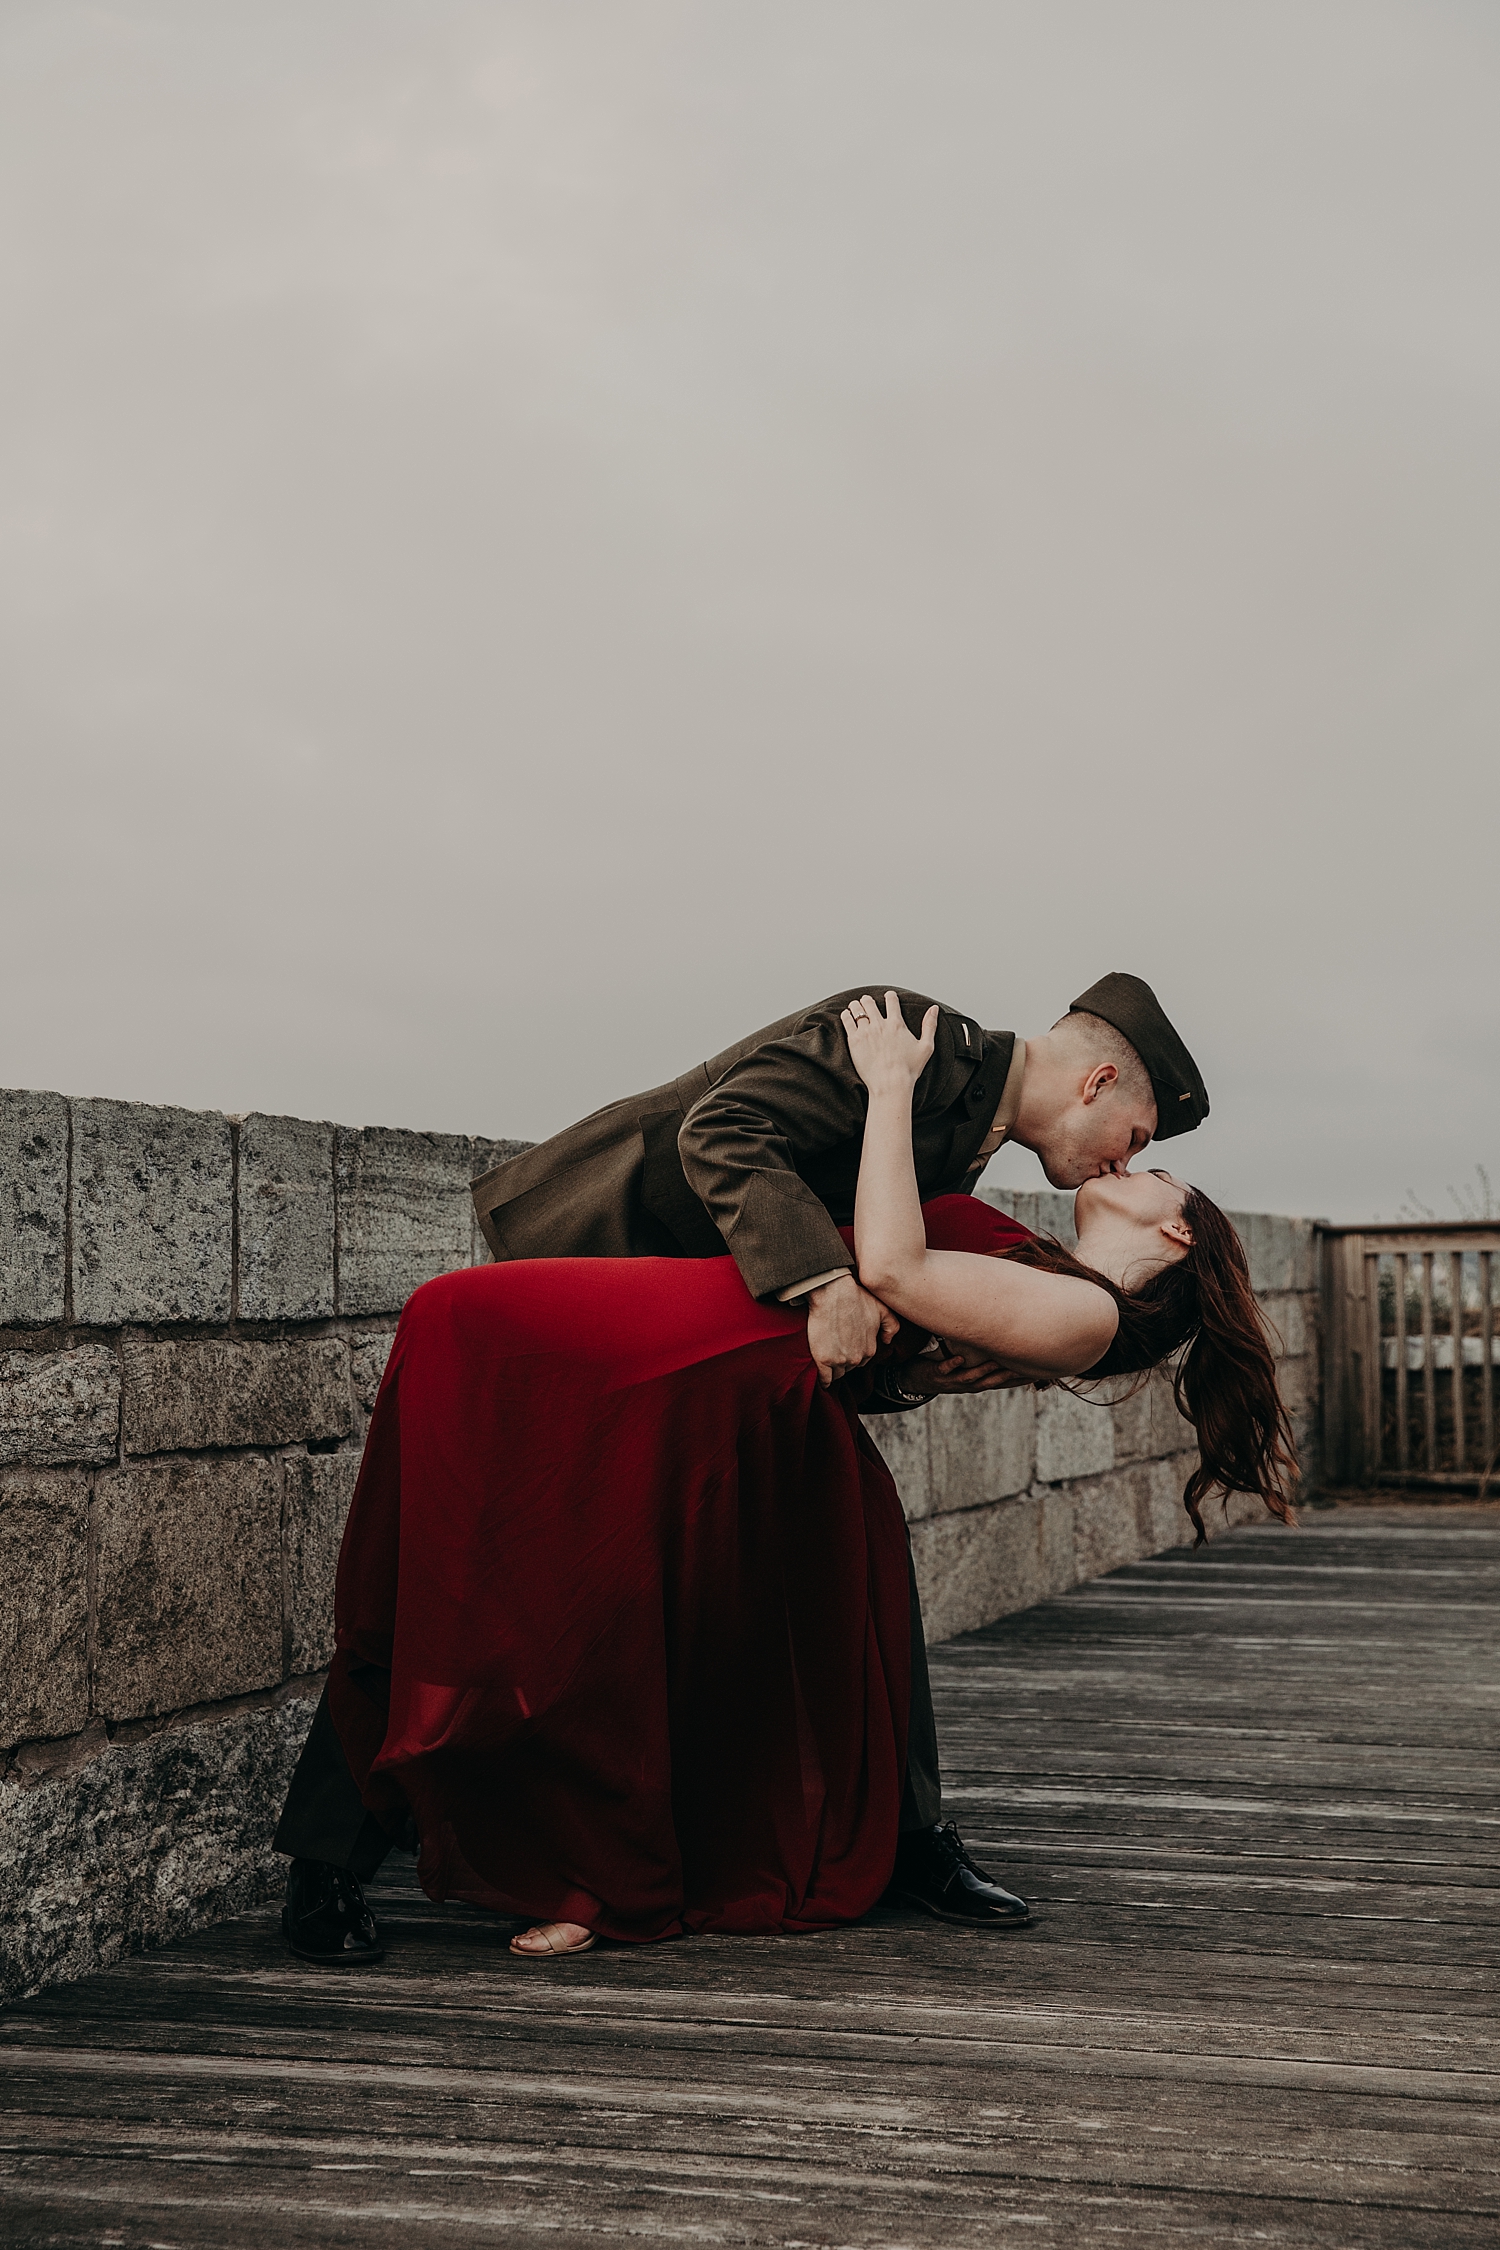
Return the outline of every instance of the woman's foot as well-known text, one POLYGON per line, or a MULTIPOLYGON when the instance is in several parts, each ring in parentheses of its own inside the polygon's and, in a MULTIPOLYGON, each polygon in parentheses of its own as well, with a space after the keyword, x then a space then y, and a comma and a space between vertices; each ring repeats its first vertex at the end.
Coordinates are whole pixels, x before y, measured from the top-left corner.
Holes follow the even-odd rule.
POLYGON ((513 1938, 509 1947, 512 1953, 525 1958, 548 1959, 584 1952, 595 1946, 598 1938, 584 1926, 570 1922, 553 1922, 535 1926, 513 1938))

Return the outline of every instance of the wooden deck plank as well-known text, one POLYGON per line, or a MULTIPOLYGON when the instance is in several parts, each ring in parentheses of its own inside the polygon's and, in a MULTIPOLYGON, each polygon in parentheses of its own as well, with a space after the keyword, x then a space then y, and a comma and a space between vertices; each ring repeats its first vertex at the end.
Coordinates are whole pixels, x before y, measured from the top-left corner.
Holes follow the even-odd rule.
POLYGON ((391 1949, 378 1968, 336 1977, 291 1959, 266 1911, 10 2010, 0 2021, 0 2236, 19 2245, 390 2246, 496 2238, 560 2250, 614 2236, 803 2249, 989 2245, 1027 2232, 1070 2246, 1273 2243, 1340 2250, 1492 2245, 1500 2218, 1499 1917, 1493 1758, 1500 1511, 1398 1506, 1314 1515, 1298 1537, 1259 1528, 1139 1565, 933 1653, 953 1816, 1038 1906, 1032 1929, 987 1938, 886 1909, 855 1929, 789 1941, 708 1939, 600 1951, 555 1971, 512 1961, 497 1918, 428 1903, 398 1860, 375 1886, 391 1949))
MULTIPOLYGON (((1467 2023, 1414 2029, 1390 2012, 1331 2020, 1315 2008, 1300 2010, 1301 2022, 1258 2021, 1254 2015, 1058 2005, 974 2012, 962 2032, 942 2032, 929 2012, 883 2012, 880 2027, 794 2022, 797 2002, 789 1995, 782 2023, 749 2009, 718 2021, 688 2019, 660 2008, 648 2014, 612 2010, 565 2022, 478 2008, 417 2014, 370 2010, 352 2030, 367 2052, 410 2052, 416 2039, 459 2063, 483 2068, 502 2058, 520 2068, 551 2068, 567 2057, 580 2067, 607 2068, 620 2051, 649 2043, 653 2062, 674 2071, 679 2058, 713 2056, 720 2067, 737 2070, 762 2060, 772 2065, 880 2063, 919 2053, 924 2072, 991 2068, 1030 2056, 1041 2066, 1048 2051, 1088 2052, 1091 2067, 1174 2068, 1185 2053, 1208 2073, 1236 2073, 1253 2059, 1269 2058, 1321 2072, 1336 2068, 1459 2071, 1468 2081, 1487 2069, 1498 2097, 1496 2042, 1467 2023)), ((175 2055, 321 2057, 329 2051, 312 2035, 290 2041, 276 2029, 269 2008, 259 2025, 208 2020, 170 2046, 175 2055)), ((113 2039, 96 2032, 82 2052, 98 2055, 101 2074, 120 2056, 165 2055, 171 2026, 115 2026, 113 2039)), ((41 2042, 20 2051, 34 2069, 47 2055, 76 2056, 79 2048, 41 2042)))
MULTIPOLYGON (((1123 2146, 1097 2138, 1012 2145, 1004 2156, 952 2143, 905 2143, 882 2163, 852 2165, 843 2152, 771 2143, 756 2152, 641 2147, 566 2141, 547 2148, 459 2144, 448 2138, 393 2136, 308 2142, 291 2135, 175 2136, 170 2150, 113 2142, 38 2156, 28 2168, 53 2191, 63 2182, 87 2187, 105 2168, 125 2200, 146 2202, 161 2188, 161 2165, 231 2168, 243 2178, 278 2182, 284 2194, 300 2180, 304 2193, 335 2185, 316 2174, 359 2169, 398 2185, 429 2168, 469 2168, 474 2176, 497 2181, 520 2170, 566 2208, 570 2173, 647 2187, 736 2185, 776 2200, 836 2196, 842 2201, 886 2199, 914 2187, 926 2200, 1024 2180, 1222 2195, 1227 2191, 1255 2200, 1348 2195, 1350 2165, 1344 2151, 1333 2161, 1278 2151, 1228 2152, 1202 2140, 1173 2149, 1142 2146, 1134 2132, 1123 2146)), ((1439 2198, 1469 2213, 1500 2210, 1500 2182, 1478 2180, 1459 2164, 1419 2151, 1404 2162, 1373 2152, 1356 2165, 1358 2197, 1409 2209, 1430 2209, 1439 2198)))
MULTIPOLYGON (((1478 2133, 1433 2130, 1431 2117, 1405 2118, 1395 2105, 1378 2130, 1346 2122, 1308 2124, 1286 2103, 1274 2136, 1234 2119, 1167 2121, 1128 2084, 1072 2111, 1052 2102, 1042 2114, 992 2105, 977 2117, 945 2117, 936 2128, 837 2128, 818 2122, 761 2124, 745 2119, 697 2119, 691 2145, 697 2156, 715 2163, 793 2151, 798 2164, 828 2163, 891 2175, 918 2158, 927 2170, 962 2168, 993 2173, 1046 2168, 1076 2177, 1110 2175, 1188 2182, 1207 2164, 1221 2183, 1233 2175, 1274 2192, 1305 2191, 1333 2165, 1355 2170, 1409 2197, 1438 2175, 1464 2174, 1463 2200, 1487 2204, 1500 2190, 1491 2145, 1478 2133)), ((474 2162, 499 2167, 541 2146, 674 2159, 682 2154, 682 2118, 634 2112, 624 2119, 575 2107, 566 2120, 568 2140, 540 2142, 532 2119, 512 2120, 500 2102, 459 2113, 455 2104, 417 2103, 397 2117, 364 2118, 357 2133, 332 2101, 277 2116, 272 2104, 242 2118, 224 2117, 224 2094, 204 2109, 177 2102, 170 2113, 62 2111, 49 2088, 50 2109, 18 2113, 29 2155, 99 2162, 181 2160, 307 2163, 379 2153, 416 2159, 462 2148, 474 2162)))
POLYGON ((6 2219, 12 2244, 125 2243, 177 2250, 184 2244, 439 2240, 441 2230, 552 2242, 616 2235, 793 2244, 940 2240, 981 2246, 1016 2222, 1060 2229, 1051 2239, 1072 2243, 1154 2242, 1183 2232, 1206 2241, 1392 2246, 1494 2244, 1494 2207, 1465 2204, 1463 2180, 1440 2174, 1416 2184, 1350 2178, 1337 2167, 1307 2177, 1307 2193, 1273 2194, 1201 2167, 1197 2187, 1134 2178, 1102 2164, 1096 2177, 1076 2180, 1040 2169, 1028 2174, 848 2182, 783 2174, 743 2181, 717 2170, 691 2178, 667 2166, 646 2179, 628 2162, 568 2165, 560 2180, 535 2160, 511 2158, 512 2170, 474 2162, 462 2151, 418 2165, 336 2158, 271 2175, 209 2162, 197 2166, 199 2193, 182 2194, 187 2169, 158 2167, 135 2179, 112 2164, 68 2167, 52 2160, 12 2186, 6 2219))

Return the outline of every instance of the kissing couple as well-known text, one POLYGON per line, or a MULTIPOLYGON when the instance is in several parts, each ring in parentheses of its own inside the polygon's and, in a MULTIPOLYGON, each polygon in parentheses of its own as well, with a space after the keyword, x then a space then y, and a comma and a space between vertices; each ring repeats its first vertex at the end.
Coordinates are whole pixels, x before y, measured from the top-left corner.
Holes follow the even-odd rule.
POLYGON ((1286 1520, 1296 1464, 1268 1338, 1234 1227, 1208 1198, 1164 1170, 1127 1169, 1146 1144, 1197 1128, 1209 1106, 1196 1064, 1144 981, 1118 972, 1096 982, 1047 1033, 1023 1040, 907 990, 845 991, 770 1026, 668 1084, 610 1106, 477 1181, 476 1210, 495 1262, 427 1282, 406 1304, 374 1411, 337 1571, 335 1659, 274 1840, 292 1860, 282 1928, 300 1956, 345 1966, 381 1958, 382 1941, 361 1889, 395 1842, 416 1840, 423 1890, 521 1920, 511 1954, 532 1961, 694 1932, 797 1933, 857 1920, 885 1895, 974 1929, 1023 1924, 1027 1905, 976 1865, 942 1812, 937 1740, 907 1531, 894 1482, 860 1417, 920 1409, 933 1395, 1139 1374, 1178 1354, 1176 1393, 1201 1448, 1183 1500, 1201 1541, 1207 1496, 1249 1492, 1286 1520), (1032 1148, 1054 1186, 1075 1188, 1076 1254, 1004 1216, 970 1192, 1004 1140, 1032 1148))

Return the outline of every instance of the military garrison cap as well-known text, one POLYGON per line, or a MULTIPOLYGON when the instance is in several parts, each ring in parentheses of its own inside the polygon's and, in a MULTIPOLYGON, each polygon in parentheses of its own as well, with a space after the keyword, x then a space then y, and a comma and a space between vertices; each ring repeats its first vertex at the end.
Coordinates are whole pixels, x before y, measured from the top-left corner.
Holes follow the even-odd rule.
POLYGON ((1070 1012, 1085 1011, 1113 1025, 1135 1048, 1151 1078, 1159 1116, 1154 1139, 1162 1140, 1196 1128, 1209 1113, 1209 1099, 1199 1069, 1147 983, 1131 974, 1115 972, 1104 976, 1071 1004, 1070 1012))

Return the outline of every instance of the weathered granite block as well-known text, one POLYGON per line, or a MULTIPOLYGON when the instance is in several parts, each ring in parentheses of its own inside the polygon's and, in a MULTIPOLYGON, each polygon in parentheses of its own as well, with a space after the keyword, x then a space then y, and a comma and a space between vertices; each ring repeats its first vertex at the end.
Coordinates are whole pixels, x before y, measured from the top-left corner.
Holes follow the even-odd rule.
POLYGON ((1074 1512, 1074 1582, 1096 1577, 1155 1551, 1155 1533, 1151 1513, 1151 1467, 1145 1463, 1114 1470, 1098 1479, 1073 1488, 1070 1494, 1074 1512))
POLYGON ((1123 1382, 1101 1386, 1096 1396, 1113 1398, 1111 1410, 1114 1432, 1113 1450, 1115 1463, 1122 1464, 1151 1456, 1160 1450, 1154 1432, 1152 1388, 1149 1382, 1122 1398, 1123 1382))
POLYGON ((1195 1440, 1191 1424, 1177 1412, 1170 1375, 1158 1369, 1134 1395, 1116 1403, 1110 1412, 1114 1427, 1114 1459, 1117 1464, 1159 1457, 1195 1440))
POLYGON ((373 1409, 394 1339, 394 1331, 359 1334, 351 1340, 351 1383, 356 1404, 367 1414, 373 1409))
POLYGON ((316 1706, 300 1696, 277 1705, 168 1729, 147 1739, 115 1743, 84 1765, 41 1781, 0 1783, 0 1998, 15 1998, 48 1984, 88 1975, 131 1953, 222 1920, 272 1897, 285 1880, 286 1862, 270 1852, 271 1831, 316 1706))
POLYGON ((1040 1511, 1040 1542, 1045 1598, 1051 1598, 1065 1591, 1077 1582, 1077 1546, 1075 1534, 1075 1510, 1070 1490, 1051 1487, 1038 1495, 1040 1511))
POLYGON ((232 1178, 230 1126, 222 1115, 99 1100, 74 1104, 73 1224, 74 1228, 74 1312, 78 1322, 106 1326, 130 1322, 227 1319, 231 1294, 232 1178))
POLYGON ((1041 1483, 1053 1483, 1088 1476, 1110 1468, 1114 1460, 1112 1408, 1061 1389, 1051 1389, 1038 1395, 1036 1446, 1036 1476, 1041 1483))
POLYGON ((1043 1537, 1042 1504, 1036 1497, 1023 1496, 959 1514, 939 1515, 912 1527, 912 1549, 927 1641, 933 1645, 1040 1600, 1053 1590, 1048 1581, 1043 1537))
MULTIPOLYGON (((1183 1492, 1189 1479, 1198 1466, 1198 1454, 1194 1450, 1150 1463, 1148 1510, 1151 1533, 1150 1552, 1162 1552, 1170 1547, 1195 1544, 1196 1532, 1183 1504, 1183 1492)), ((1206 1512, 1205 1521, 1212 1531, 1212 1522, 1206 1512)))
POLYGON ((1003 1499, 1026 1490, 1032 1479, 1036 1456, 1037 1394, 1028 1388, 957 1397, 938 1397, 923 1412, 929 1421, 932 1471, 933 1512, 945 1512, 1003 1499))
POLYGON ((1297 1248, 1295 1232, 1298 1222, 1275 1214, 1257 1213, 1237 1213, 1230 1215, 1245 1247, 1252 1285, 1257 1294, 1289 1291, 1296 1287, 1297 1248))
POLYGON ((292 1457, 283 1463, 286 1497, 285 1520, 286 1605, 291 1638, 290 1668, 293 1675, 320 1668, 330 1663, 333 1653, 334 1580, 343 1530, 360 1465, 360 1452, 352 1447, 331 1455, 292 1457))
POLYGON ((891 1470, 908 1522, 922 1519, 932 1512, 932 1486, 929 1439, 929 1418, 933 1409, 930 1405, 902 1414, 875 1415, 867 1418, 864 1425, 891 1470))
POLYGON ((80 1473, 11 1470, 0 1479, 0 1745, 76 1733, 85 1723, 88 1705, 86 1662, 87 1587, 86 1528, 88 1482, 80 1473))
POLYGON ((471 1142, 465 1137, 371 1128, 361 1131, 337 1129, 339 1276, 340 1311, 355 1315, 397 1311, 421 1282, 469 1264, 471 1259, 471 1142))
POLYGON ((1293 1231, 1292 1288, 1299 1292, 1308 1293, 1318 1291, 1321 1279, 1319 1233, 1320 1221, 1298 1218, 1289 1221, 1293 1231))
POLYGON ((68 1130, 68 1108, 64 1097, 50 1093, 0 1089, 0 1280, 0 1325, 40 1325, 60 1320, 64 1316, 68 1130))
POLYGON ((278 1682, 282 1674, 281 1484, 277 1464, 244 1456, 217 1460, 185 1459, 131 1468, 99 1480, 96 1499, 97 1584, 96 1707, 105 1718, 120 1719, 162 1713, 278 1682))
POLYGON ((1311 1302, 1300 1293, 1271 1293, 1260 1300, 1261 1310, 1276 1332, 1278 1356, 1283 1358, 1298 1357, 1312 1348, 1311 1302))
POLYGON ((1286 1408, 1295 1423, 1306 1422, 1315 1403, 1317 1392, 1317 1362, 1312 1356, 1282 1359, 1277 1365, 1277 1385, 1286 1408))
POLYGON ((1055 1237, 1069 1248, 1076 1247, 1076 1232, 1073 1220, 1074 1198, 1072 1193, 1047 1189, 1035 1191, 980 1187, 979 1198, 1011 1216, 1034 1232, 1055 1237))
POLYGON ((255 1113, 240 1120, 238 1149, 239 1259, 238 1312, 243 1320, 314 1319, 328 1317, 334 1312, 334 1247, 333 1126, 255 1113))
POLYGON ((125 1340, 124 1434, 127 1453, 135 1455, 213 1448, 270 1446, 346 1436, 353 1426, 348 1347, 341 1337, 241 1343, 222 1340, 144 1342, 125 1340))
POLYGON ((116 1457, 119 1431, 120 1369, 116 1353, 104 1345, 87 1345, 57 1352, 0 1352, 0 1466, 25 1462, 37 1465, 102 1464, 116 1457))

